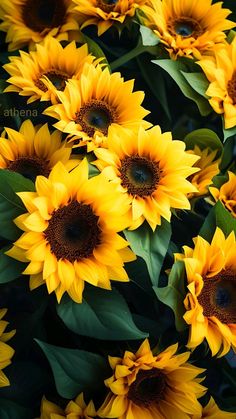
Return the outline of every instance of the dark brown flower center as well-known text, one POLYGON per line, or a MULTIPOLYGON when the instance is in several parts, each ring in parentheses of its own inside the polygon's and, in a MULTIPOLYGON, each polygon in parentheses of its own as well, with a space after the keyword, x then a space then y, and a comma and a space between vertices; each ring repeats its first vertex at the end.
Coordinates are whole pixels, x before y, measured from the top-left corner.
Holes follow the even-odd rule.
POLYGON ((87 133, 91 137, 93 136, 96 130, 100 131, 105 135, 107 135, 109 126, 113 123, 117 121, 116 111, 112 108, 105 102, 100 100, 92 100, 81 107, 80 111, 76 113, 76 117, 75 122, 81 125, 83 131, 87 133))
POLYGON ((7 168, 8 170, 16 172, 33 181, 34 182, 37 176, 42 175, 46 177, 48 177, 50 172, 50 169, 48 165, 48 161, 40 158, 36 156, 27 156, 25 157, 20 157, 13 161, 9 162, 7 168))
POLYGON ((103 11, 108 13, 112 11, 115 7, 118 1, 119 0, 97 0, 97 7, 98 7, 103 10, 103 11))
POLYGON ((50 70, 40 75, 36 81, 35 79, 35 85, 41 90, 45 92, 49 89, 48 88, 45 83, 41 80, 39 79, 43 76, 46 76, 51 82, 55 87, 56 89, 63 92, 66 86, 66 82, 70 77, 69 75, 59 70, 50 70))
POLYGON ((223 270, 218 274, 211 278, 204 278, 204 285, 202 290, 198 298, 198 302, 203 306, 203 312, 204 316, 209 317, 214 316, 218 318, 222 323, 228 324, 232 323, 236 323, 236 273, 230 270, 223 270))
POLYGON ((23 21, 27 27, 36 32, 41 32, 48 29, 59 27, 65 23, 66 13, 67 9, 64 0, 26 0, 22 6, 22 17, 23 21))
POLYGON ((137 195, 142 197, 151 195, 155 191, 160 180, 161 171, 157 162, 152 161, 145 157, 141 157, 137 155, 133 155, 135 156, 125 157, 121 162, 120 175, 121 181, 121 185, 125 188, 127 188, 128 193, 133 195, 137 195))
POLYGON ((173 35, 179 35, 183 37, 184 38, 192 37, 197 38, 204 33, 204 31, 198 21, 189 17, 181 17, 179 18, 174 20, 170 20, 167 26, 169 32, 173 35))
POLYGON ((166 386, 165 375, 158 369, 155 368, 151 370, 140 370, 137 375, 136 379, 130 386, 128 394, 128 398, 134 403, 142 407, 148 407, 153 404, 157 403, 163 399, 166 386))
POLYGON ((76 201, 72 201, 71 203, 53 212, 47 228, 44 233, 46 238, 50 245, 52 253, 56 256, 57 259, 66 259, 72 262, 90 257, 93 253, 93 250, 100 244, 101 236, 101 231, 98 225, 99 217, 94 214, 92 208, 88 205, 80 203, 76 201))
POLYGON ((234 73, 231 80, 228 83, 227 88, 228 94, 232 100, 234 105, 236 104, 236 72, 234 72, 234 73))

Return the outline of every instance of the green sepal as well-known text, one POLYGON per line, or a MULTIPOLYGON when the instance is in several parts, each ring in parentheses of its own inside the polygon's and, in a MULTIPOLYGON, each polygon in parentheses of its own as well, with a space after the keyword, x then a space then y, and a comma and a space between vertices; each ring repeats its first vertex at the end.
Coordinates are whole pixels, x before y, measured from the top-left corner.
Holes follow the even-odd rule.
POLYGON ((21 232, 16 226, 13 221, 16 217, 25 212, 25 208, 20 198, 16 194, 16 192, 25 191, 34 191, 34 184, 30 180, 25 178, 21 175, 17 173, 2 169, 0 172, 0 236, 6 239, 10 240, 14 240, 18 238, 21 232))
POLYGON ((209 129, 203 128, 201 129, 197 129, 186 135, 185 139, 184 137, 184 141, 186 144, 186 149, 189 150, 193 150, 195 145, 196 145, 202 150, 203 150, 207 147, 213 151, 213 150, 217 150, 217 154, 216 157, 219 158, 222 154, 223 150, 223 146, 220 139, 216 133, 209 129))
POLYGON ((160 301, 168 306, 173 310, 175 317, 175 324, 177 331, 182 331, 186 329, 187 325, 183 318, 183 316, 186 310, 185 310, 183 302, 186 296, 185 277, 185 266, 183 261, 178 261, 174 263, 174 264, 169 275, 168 281, 168 285, 165 287, 159 288, 155 286, 153 288, 157 296, 160 301))
POLYGON ((57 390, 60 395, 65 398, 72 399, 82 392, 99 390, 103 384, 105 378, 109 377, 111 373, 107 360, 97 354, 82 350, 58 347, 35 339, 38 344, 44 353, 51 367, 53 374, 57 390))
POLYGON ((131 248, 136 255, 141 257, 145 261, 151 281, 154 286, 158 286, 159 282, 159 277, 163 262, 167 252, 171 236, 171 224, 163 218, 161 225, 156 227, 155 231, 153 232, 147 223, 143 223, 138 229, 134 230, 125 230, 124 233, 126 238, 130 244, 131 248))
POLYGON ((83 297, 83 301, 80 305, 76 303, 66 296, 65 296, 62 301, 57 307, 57 313, 67 327, 75 333, 86 336, 104 340, 127 340, 144 339, 149 335, 138 329, 133 320, 128 306, 122 295, 114 288, 110 291, 105 290, 93 287, 87 287, 84 292, 83 297))

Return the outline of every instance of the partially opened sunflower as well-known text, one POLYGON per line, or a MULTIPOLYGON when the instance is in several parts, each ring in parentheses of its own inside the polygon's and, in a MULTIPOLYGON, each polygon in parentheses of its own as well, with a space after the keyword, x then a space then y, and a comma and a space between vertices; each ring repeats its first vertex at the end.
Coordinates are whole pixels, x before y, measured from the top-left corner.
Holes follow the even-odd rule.
POLYGON ((194 249, 187 246, 183 247, 184 254, 175 254, 176 260, 182 260, 185 265, 187 280, 187 287, 188 291, 184 303, 185 310, 184 319, 189 326, 189 335, 187 347, 193 349, 202 343, 205 338, 213 355, 223 356, 232 348, 236 351, 236 261, 235 257, 236 251, 236 243, 234 231, 226 238, 218 226, 210 243, 198 235, 194 240, 194 249))

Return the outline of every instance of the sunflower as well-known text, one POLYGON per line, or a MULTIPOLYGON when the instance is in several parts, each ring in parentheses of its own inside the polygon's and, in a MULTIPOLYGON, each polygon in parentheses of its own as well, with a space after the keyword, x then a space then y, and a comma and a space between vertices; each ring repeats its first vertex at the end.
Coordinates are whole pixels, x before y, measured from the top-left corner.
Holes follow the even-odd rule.
POLYGON ((236 51, 236 38, 234 38, 231 44, 226 44, 224 47, 215 49, 215 56, 206 57, 199 61, 198 63, 202 69, 210 83, 208 88, 205 93, 210 98, 209 103, 217 114, 223 114, 225 129, 233 128, 236 124, 236 51))
POLYGON ((220 159, 216 159, 217 150, 212 150, 208 148, 200 149, 196 144, 193 150, 189 150, 186 152, 199 156, 200 158, 194 165, 194 167, 199 167, 200 171, 190 176, 188 180, 195 186, 198 191, 197 193, 189 194, 188 198, 197 197, 203 196, 208 194, 208 187, 212 182, 212 178, 219 173, 219 165, 220 159))
POLYGON ((191 419, 235 419, 236 415, 235 413, 228 412, 220 410, 219 408, 212 397, 210 397, 210 399, 206 406, 202 408, 202 413, 199 415, 195 415, 191 416, 191 419))
POLYGON ((16 56, 10 57, 10 63, 3 65, 4 69, 12 76, 7 80, 10 85, 5 90, 5 92, 18 92, 23 96, 30 96, 27 103, 40 99, 42 101, 50 101, 54 104, 58 102, 57 96, 57 92, 65 90, 66 81, 73 78, 78 79, 80 75, 85 62, 91 64, 97 65, 101 60, 89 55, 87 43, 77 48, 74 40, 64 48, 57 39, 48 36, 41 44, 36 45, 36 51, 32 51, 28 53, 20 50, 20 57, 16 56))
POLYGON ((105 418, 132 419, 159 419, 170 418, 187 419, 192 414, 199 414, 201 411, 201 406, 197 399, 204 394, 205 388, 199 383, 203 380, 196 376, 205 371, 186 362, 190 355, 189 351, 176 356, 177 344, 171 346, 156 356, 153 355, 148 340, 146 339, 135 354, 127 350, 122 358, 118 357, 109 357, 109 362, 111 367, 114 371, 112 377, 105 380, 105 384, 110 390, 103 404, 98 411, 98 416, 105 418))
POLYGON ((190 205, 186 195, 198 190, 185 179, 200 169, 191 167, 199 159, 195 155, 185 152, 185 143, 181 141, 173 140, 170 132, 162 133, 159 126, 155 126, 146 132, 141 126, 137 134, 127 130, 113 130, 108 140, 108 149, 98 148, 94 152, 98 159, 94 163, 98 168, 111 182, 116 187, 120 194, 125 196, 130 205, 129 216, 131 229, 137 228, 146 220, 154 231, 156 226, 161 224, 161 216, 170 221, 172 208, 185 209, 190 209, 190 205))
POLYGON ((187 246, 183 246, 184 254, 175 254, 176 260, 183 260, 186 270, 188 291, 184 303, 185 310, 184 319, 190 327, 189 337, 187 347, 193 349, 199 345, 206 339, 213 355, 223 356, 230 350, 231 346, 236 350, 236 261, 235 259, 236 247, 235 235, 233 231, 226 239, 221 229, 217 228, 210 244, 199 235, 194 240, 194 249, 187 246))
POLYGON ((215 187, 210 187, 209 189, 211 193, 215 200, 216 201, 220 200, 225 207, 231 214, 232 216, 236 218, 236 175, 233 173, 229 171, 228 174, 229 180, 220 187, 219 189, 215 187))
POLYGON ((6 313, 7 313, 7 309, 0 309, 0 387, 10 386, 10 383, 8 379, 2 370, 11 364, 11 359, 14 355, 14 351, 8 344, 4 343, 8 341, 15 335, 15 330, 14 330, 10 332, 5 332, 5 330, 8 324, 8 322, 4 320, 2 320, 6 313))
POLYGON ((223 43, 226 36, 223 31, 233 28, 236 24, 225 18, 232 12, 228 9, 222 8, 222 1, 212 5, 212 0, 149 0, 150 6, 143 6, 142 9, 145 15, 144 20, 145 25, 151 28, 160 39, 160 42, 164 44, 165 49, 169 52, 171 58, 175 59, 179 57, 197 58, 199 59, 201 55, 214 49, 215 44, 223 43))
POLYGON ((114 24, 119 25, 123 24, 129 17, 133 17, 135 15, 135 11, 147 2, 147 0, 73 0, 75 4, 74 10, 78 16, 78 20, 81 26, 81 29, 89 25, 96 25, 98 30, 98 36, 102 35, 106 31, 114 24))
POLYGON ((6 32, 6 42, 9 43, 9 49, 10 51, 19 49, 29 44, 30 48, 35 44, 43 40, 48 34, 60 40, 71 40, 75 38, 79 39, 78 25, 73 12, 73 5, 71 0, 1 0, 0 11, 0 19, 4 21, 0 25, 0 30, 6 32))
POLYGON ((61 141, 62 134, 56 130, 51 134, 50 133, 47 124, 35 127, 30 120, 26 120, 22 124, 18 132, 10 128, 5 128, 5 132, 2 134, 0 144, 0 168, 20 173, 24 176, 34 181, 38 175, 48 176, 54 165, 59 161, 65 164, 68 169, 71 169, 76 166, 79 162, 78 160, 69 160, 70 158, 72 149, 66 143, 61 141), (5 138, 7 133, 7 138, 5 138))
POLYGON ((106 140, 110 126, 120 126, 132 129, 136 129, 141 124, 147 127, 151 125, 142 119, 149 113, 141 105, 144 98, 144 93, 140 91, 133 92, 134 80, 124 81, 123 77, 117 72, 110 74, 108 68, 103 70, 100 66, 96 66, 85 64, 79 80, 69 80, 64 92, 58 92, 58 97, 61 103, 48 108, 42 113, 60 120, 54 126, 58 129, 68 134, 72 137, 71 141, 75 142, 79 147, 87 144, 88 152, 101 145, 106 145, 106 140))
POLYGON ((74 301, 81 302, 85 282, 106 289, 111 289, 110 279, 118 281, 130 281, 124 268, 124 262, 131 261, 137 258, 128 247, 128 242, 116 233, 126 227, 127 220, 124 214, 127 210, 127 205, 118 195, 111 184, 101 175, 88 179, 88 164, 86 158, 73 170, 69 173, 63 164, 59 162, 54 167, 48 177, 38 176, 36 180, 36 192, 26 192, 18 193, 28 212, 16 218, 15 222, 19 228, 25 232, 6 253, 10 256, 18 260, 29 263, 23 274, 31 275, 30 280, 30 286, 31 290, 46 282, 48 293, 55 291, 59 303, 66 290, 74 301))
POLYGON ((84 419, 88 419, 97 418, 95 409, 93 401, 90 401, 88 405, 85 404, 83 393, 82 393, 73 401, 69 402, 64 410, 59 407, 45 398, 43 398, 41 405, 41 415, 39 419, 65 419, 69 418, 84 419))

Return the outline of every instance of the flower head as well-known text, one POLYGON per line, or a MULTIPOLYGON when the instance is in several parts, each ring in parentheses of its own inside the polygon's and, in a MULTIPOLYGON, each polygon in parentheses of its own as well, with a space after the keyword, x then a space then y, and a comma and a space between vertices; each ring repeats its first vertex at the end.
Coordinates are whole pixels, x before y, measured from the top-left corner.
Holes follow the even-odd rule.
POLYGON ((160 419, 174 417, 178 418, 183 417, 189 417, 190 414, 199 414, 201 411, 201 406, 197 399, 204 394, 205 388, 199 383, 203 380, 196 377, 204 371, 204 370, 192 365, 186 361, 191 353, 187 352, 177 355, 176 353, 178 345, 172 345, 156 356, 153 355, 148 340, 145 340, 135 354, 127 350, 122 358, 118 357, 109 357, 110 366, 113 370, 113 374, 109 379, 105 380, 105 384, 110 390, 103 404, 98 411, 98 415, 103 418, 134 419, 160 419))
POLYGON ((219 408, 212 397, 210 397, 210 399, 206 406, 202 408, 202 411, 200 415, 195 415, 191 416, 191 419, 205 419, 203 418, 212 419, 235 419, 235 413, 228 412, 220 410, 219 408))
POLYGON ((96 25, 98 29, 98 36, 102 35, 106 31, 113 25, 120 25, 124 23, 129 17, 133 17, 135 15, 135 11, 148 1, 146 0, 81 0, 73 0, 75 4, 74 10, 77 14, 79 23, 81 24, 81 29, 89 25, 96 25))
POLYGON ((212 178, 219 173, 219 165, 220 159, 216 159, 217 150, 212 150, 208 148, 200 149, 196 144, 193 150, 188 150, 188 152, 199 156, 200 158, 194 165, 194 167, 198 167, 200 170, 189 177, 191 178, 187 179, 197 188, 198 192, 189 195, 188 198, 204 196, 208 193, 208 187, 212 182, 212 178))
POLYGON ((236 175, 230 171, 228 172, 229 180, 222 185, 219 189, 213 186, 209 188, 210 191, 215 200, 216 201, 220 200, 225 207, 231 214, 232 216, 236 218, 236 175))
POLYGON ((194 240, 194 249, 187 246, 183 246, 184 254, 175 254, 176 260, 181 260, 184 262, 187 276, 188 290, 184 303, 185 310, 184 319, 190 328, 189 337, 187 347, 193 349, 199 345, 206 339, 213 356, 217 354, 222 357, 230 350, 231 346, 236 350, 236 262, 235 258, 236 246, 235 236, 233 231, 226 239, 221 229, 217 228, 210 244, 199 235, 194 240))
POLYGON ((58 92, 58 96, 61 103, 50 107, 45 110, 44 114, 51 116, 59 120, 54 126, 60 130, 71 135, 73 140, 77 145, 82 146, 87 144, 88 152, 102 145, 106 145, 106 140, 111 126, 120 126, 128 128, 135 129, 141 124, 149 126, 148 122, 142 120, 149 112, 144 109, 141 105, 144 98, 144 93, 140 91, 133 92, 134 80, 124 81, 119 72, 111 74, 107 68, 103 70, 100 66, 85 65, 83 71, 79 80, 72 80, 68 81, 67 86, 64 92, 58 92))
POLYGON ((53 103, 58 103, 57 92, 65 90, 66 81, 70 79, 78 79, 82 71, 84 64, 87 63, 96 65, 102 59, 97 59, 89 54, 87 43, 78 48, 73 40, 63 48, 61 44, 57 39, 47 36, 43 42, 36 45, 36 50, 28 53, 20 50, 20 57, 16 56, 10 57, 10 63, 4 65, 4 69, 12 76, 7 80, 10 85, 5 90, 5 92, 18 92, 23 96, 29 96, 28 104, 38 99, 42 101, 50 101, 53 103))
POLYGON ((69 402, 64 410, 59 407, 45 398, 42 399, 41 406, 41 415, 39 419, 67 419, 71 418, 82 419, 90 419, 97 418, 95 409, 93 401, 90 401, 88 405, 85 404, 83 393, 79 394, 75 400, 69 402))
POLYGON ((59 162, 54 166, 48 178, 39 175, 36 179, 36 192, 24 192, 18 193, 28 212, 19 216, 15 221, 16 225, 25 232, 14 244, 7 254, 15 259, 29 263, 23 274, 31 275, 30 280, 30 288, 34 289, 45 282, 49 293, 55 291, 58 301, 66 291, 74 301, 81 302, 85 282, 106 289, 111 289, 110 280, 123 281, 129 280, 124 267, 124 262, 135 260, 135 256, 128 247, 128 242, 116 233, 126 228, 126 220, 123 214, 127 211, 126 204, 116 193, 110 183, 101 175, 88 179, 88 164, 86 158, 75 168, 69 173, 63 164, 59 162))
POLYGON ((225 129, 230 129, 236 125, 236 36, 230 44, 225 44, 223 47, 215 49, 215 54, 212 56, 203 57, 198 63, 202 69, 210 83, 208 88, 205 93, 209 98, 209 102, 216 113, 223 115, 224 121, 225 129))
POLYGON ((230 10, 222 8, 222 1, 212 5, 212 0, 150 0, 150 6, 143 6, 142 9, 147 17, 144 20, 145 24, 153 30, 156 35, 160 38, 160 42, 163 43, 171 58, 176 59, 177 57, 200 58, 202 54, 213 50, 215 45, 223 42, 226 36, 223 31, 233 28, 236 24, 225 18, 230 14, 230 10))
POLYGON ((98 159, 94 163, 111 182, 116 187, 120 194, 126 197, 130 205, 129 215, 131 229, 136 228, 143 223, 145 218, 154 231, 156 226, 161 224, 161 216, 170 221, 172 208, 185 209, 190 209, 190 204, 187 198, 187 194, 198 191, 186 178, 199 170, 191 166, 199 159, 195 155, 185 152, 185 143, 181 141, 173 141, 170 132, 162 133, 159 126, 155 126, 146 132, 141 126, 137 134, 129 130, 112 130, 111 134, 108 140, 107 149, 99 148, 95 150, 95 154, 98 159))
POLYGON ((18 132, 10 128, 5 128, 5 132, 2 134, 0 144, 0 168, 20 173, 24 176, 34 181, 38 175, 48 176, 54 165, 59 161, 65 164, 68 169, 71 169, 80 162, 77 160, 70 160, 71 152, 72 149, 64 142, 62 142, 62 136, 60 132, 56 130, 52 133, 49 132, 48 125, 38 126, 35 127, 30 120, 26 120, 22 124, 18 132))
POLYGON ((10 383, 4 372, 2 370, 11 364, 11 359, 13 356, 15 351, 7 344, 5 343, 7 342, 14 336, 15 332, 15 330, 8 332, 5 331, 8 325, 8 321, 2 320, 6 313, 7 313, 7 309, 0 309, 0 387, 10 386, 10 383))
POLYGON ((75 35, 73 31, 77 31, 77 38, 79 27, 73 13, 73 5, 71 0, 2 0, 0 7, 0 19, 4 21, 0 25, 0 30, 7 32, 6 41, 9 45, 9 51, 16 50, 27 45, 31 46, 43 40, 46 35, 51 35, 60 41, 63 40, 73 40, 75 35))

